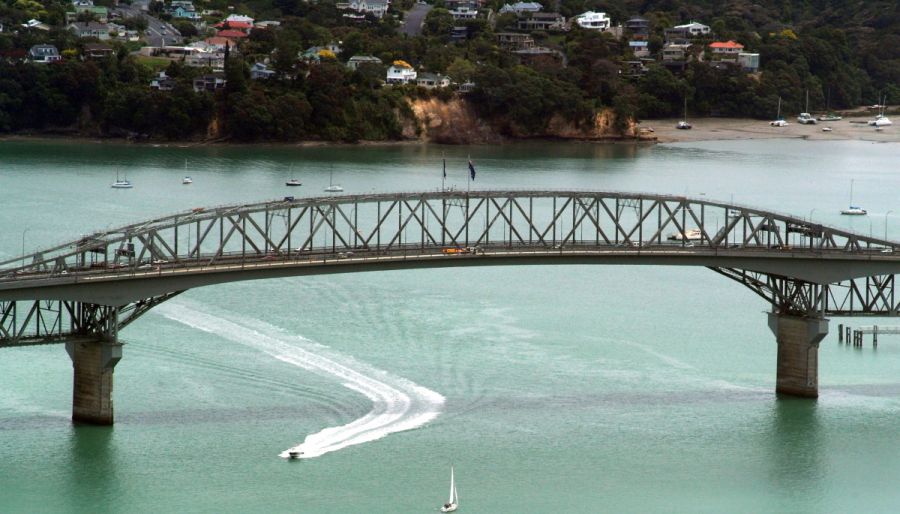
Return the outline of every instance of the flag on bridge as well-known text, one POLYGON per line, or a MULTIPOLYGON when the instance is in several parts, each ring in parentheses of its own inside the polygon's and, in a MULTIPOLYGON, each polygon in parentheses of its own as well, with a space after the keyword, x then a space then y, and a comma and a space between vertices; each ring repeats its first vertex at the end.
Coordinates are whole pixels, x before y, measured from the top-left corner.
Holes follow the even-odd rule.
POLYGON ((468 165, 470 173, 471 180, 475 180, 476 172, 473 162, 472 162, 470 158, 468 161, 468 165))
POLYGON ((443 162, 443 178, 446 179, 446 160, 444 157, 443 162))

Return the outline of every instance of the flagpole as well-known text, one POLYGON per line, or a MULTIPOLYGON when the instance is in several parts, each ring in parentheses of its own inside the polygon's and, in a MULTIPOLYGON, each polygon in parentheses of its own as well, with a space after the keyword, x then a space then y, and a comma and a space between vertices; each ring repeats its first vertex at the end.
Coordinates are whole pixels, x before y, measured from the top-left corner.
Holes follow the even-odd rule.
MULTIPOLYGON (((466 174, 467 176, 467 195, 470 191, 470 189, 471 175, 470 170, 467 170, 466 174)), ((469 163, 471 163, 471 159, 470 154, 467 156, 468 162, 469 163)))
POLYGON ((441 190, 443 193, 446 189, 445 187, 446 171, 446 161, 445 157, 444 152, 442 152, 443 166, 442 182, 442 186, 441 190))

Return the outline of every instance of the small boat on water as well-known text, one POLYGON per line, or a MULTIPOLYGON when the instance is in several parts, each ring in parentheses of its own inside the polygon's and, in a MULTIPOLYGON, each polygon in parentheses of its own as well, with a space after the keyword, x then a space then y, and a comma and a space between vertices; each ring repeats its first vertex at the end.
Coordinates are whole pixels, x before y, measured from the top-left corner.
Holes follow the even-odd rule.
POLYGON ((111 184, 111 188, 123 189, 132 188, 133 186, 130 181, 119 177, 118 172, 115 182, 111 184))
POLYGON ((676 129, 683 130, 687 130, 692 129, 692 125, 687 121, 687 99, 685 96, 684 103, 684 115, 682 120, 677 123, 676 129))
POLYGON ((192 178, 189 176, 185 176, 182 181, 182 184, 187 185, 192 184, 193 182, 192 178))
POLYGON ((329 186, 324 189, 325 192, 342 192, 345 190, 340 185, 336 184, 333 183, 333 170, 330 175, 329 186))
POLYGON ((285 185, 288 186, 295 187, 300 186, 303 184, 297 179, 293 178, 286 181, 285 185))
POLYGON ((440 509, 441 512, 452 512, 457 510, 459 505, 458 495, 455 482, 454 471, 453 467, 451 466, 450 494, 448 502, 443 505, 440 509))
POLYGON ((292 460, 297 459, 303 454, 303 452, 297 451, 292 451, 288 452, 288 458, 292 460))
POLYGON ((850 195, 850 203, 848 208, 841 210, 841 215, 867 215, 867 211, 858 206, 853 206, 853 180, 851 180, 850 195))

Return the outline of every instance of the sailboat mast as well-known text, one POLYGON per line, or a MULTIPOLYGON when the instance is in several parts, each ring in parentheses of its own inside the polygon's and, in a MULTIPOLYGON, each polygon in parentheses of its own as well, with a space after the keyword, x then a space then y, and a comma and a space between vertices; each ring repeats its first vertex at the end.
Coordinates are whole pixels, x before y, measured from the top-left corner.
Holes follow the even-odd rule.
POLYGON ((455 480, 453 467, 451 465, 451 472, 450 491, 448 503, 452 504, 453 502, 454 504, 455 496, 455 480))

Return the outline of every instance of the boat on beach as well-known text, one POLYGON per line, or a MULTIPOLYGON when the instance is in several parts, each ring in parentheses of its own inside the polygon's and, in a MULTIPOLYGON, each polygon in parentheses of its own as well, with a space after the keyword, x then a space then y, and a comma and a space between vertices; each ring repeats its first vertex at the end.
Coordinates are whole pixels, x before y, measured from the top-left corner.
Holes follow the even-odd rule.
POLYGON ((193 181, 191 177, 189 176, 185 176, 182 181, 183 186, 184 185, 188 185, 193 183, 193 181))

